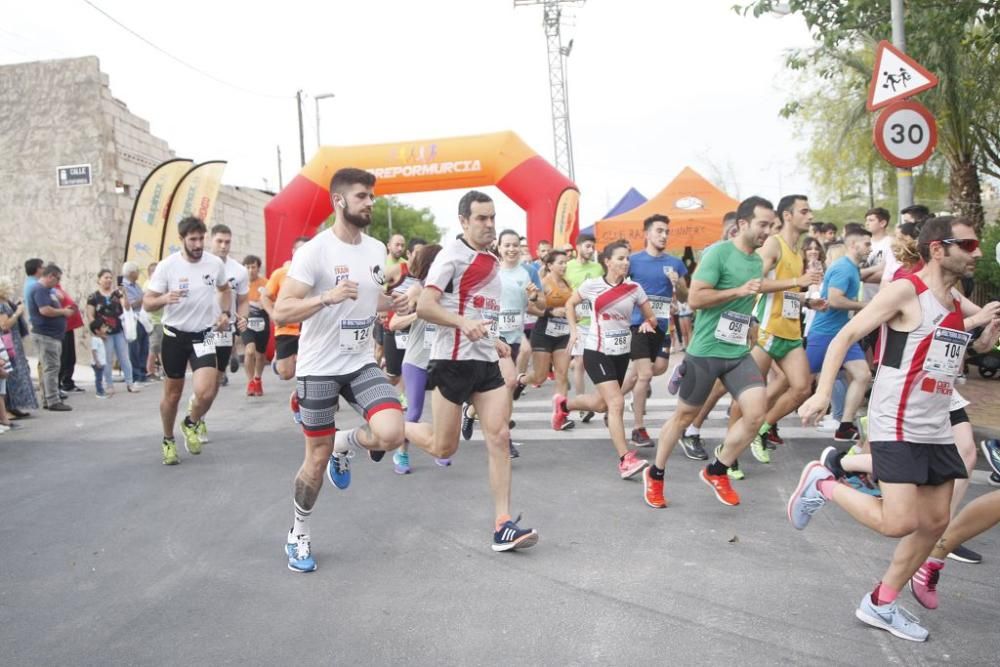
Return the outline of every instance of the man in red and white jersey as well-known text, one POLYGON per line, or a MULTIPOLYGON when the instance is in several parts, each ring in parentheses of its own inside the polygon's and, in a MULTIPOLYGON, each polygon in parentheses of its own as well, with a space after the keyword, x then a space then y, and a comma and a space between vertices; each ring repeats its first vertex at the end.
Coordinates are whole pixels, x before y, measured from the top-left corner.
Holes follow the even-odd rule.
POLYGON ((438 327, 429 367, 428 388, 433 390, 432 400, 433 424, 407 422, 406 439, 438 459, 451 458, 458 448, 462 405, 469 401, 475 408, 487 446, 490 482, 496 517, 493 551, 506 551, 533 546, 539 537, 535 530, 520 528, 510 514, 511 466, 509 452, 509 425, 512 403, 499 367, 499 356, 510 356, 510 347, 499 337, 499 317, 502 292, 499 259, 487 250, 496 238, 494 203, 490 197, 478 191, 469 191, 460 200, 458 213, 463 232, 462 236, 447 243, 432 263, 417 303, 417 317, 438 327))
POLYGON ((927 266, 917 273, 888 284, 840 331, 828 348, 816 393, 798 411, 806 424, 815 421, 825 413, 836 376, 849 347, 878 326, 885 347, 871 395, 869 418, 872 464, 883 494, 881 500, 837 482, 828 466, 816 460, 806 466, 788 504, 788 517, 795 527, 803 530, 811 516, 830 499, 861 523, 886 536, 901 538, 889 567, 873 592, 864 596, 855 614, 861 621, 911 641, 925 641, 929 632, 896 603, 897 594, 923 563, 948 525, 954 480, 967 477, 967 470, 955 445, 949 418, 951 399, 970 335, 966 333, 964 317, 974 315, 974 305, 963 301, 955 287, 962 277, 971 276, 982 253, 971 221, 960 217, 944 217, 926 221, 919 238, 919 251, 927 266))

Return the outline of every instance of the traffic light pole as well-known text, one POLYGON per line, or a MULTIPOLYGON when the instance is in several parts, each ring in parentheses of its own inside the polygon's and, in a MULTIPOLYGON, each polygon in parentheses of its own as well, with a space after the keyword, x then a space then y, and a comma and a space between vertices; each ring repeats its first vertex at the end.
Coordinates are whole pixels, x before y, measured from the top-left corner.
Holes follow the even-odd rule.
MULTIPOLYGON (((912 170, 908 168, 896 168, 898 204, 897 217, 900 211, 914 203, 914 187, 912 170)), ((904 0, 890 0, 891 6, 892 39, 893 45, 901 51, 905 52, 906 46, 904 19, 904 0)))

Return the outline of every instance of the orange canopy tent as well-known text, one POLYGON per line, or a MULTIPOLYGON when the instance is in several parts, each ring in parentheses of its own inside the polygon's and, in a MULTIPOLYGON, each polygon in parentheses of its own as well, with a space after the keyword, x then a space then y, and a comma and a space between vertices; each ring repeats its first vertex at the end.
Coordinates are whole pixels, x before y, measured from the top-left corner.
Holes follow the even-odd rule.
POLYGON ((687 245, 698 251, 721 239, 723 217, 728 212, 736 210, 739 202, 722 191, 689 167, 685 167, 678 176, 660 192, 645 203, 623 214, 596 222, 596 240, 599 248, 619 239, 627 239, 634 251, 644 248, 643 220, 654 214, 662 214, 670 217, 668 249, 682 251, 687 245))

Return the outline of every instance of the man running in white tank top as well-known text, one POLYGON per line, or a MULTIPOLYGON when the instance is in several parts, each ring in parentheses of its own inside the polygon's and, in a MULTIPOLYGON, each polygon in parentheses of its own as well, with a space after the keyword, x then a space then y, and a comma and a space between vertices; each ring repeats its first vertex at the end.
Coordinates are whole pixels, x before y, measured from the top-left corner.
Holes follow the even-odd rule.
POLYGON ((944 217, 926 221, 917 242, 926 267, 916 274, 890 283, 836 335, 828 348, 816 392, 798 411, 804 423, 813 423, 826 412, 836 375, 850 346, 879 326, 884 352, 871 394, 869 417, 872 464, 883 494, 881 500, 837 482, 830 470, 819 461, 808 463, 788 504, 788 517, 797 529, 804 529, 813 514, 831 499, 860 523, 886 536, 900 538, 891 563, 874 592, 864 596, 855 614, 863 622, 910 641, 925 641, 929 632, 910 614, 898 606, 897 594, 924 562, 949 523, 953 481, 967 477, 967 470, 953 440, 949 417, 951 399, 970 335, 965 332, 965 318, 976 313, 970 306, 963 314, 963 302, 955 287, 962 276, 971 276, 981 253, 974 228, 966 218, 944 217))

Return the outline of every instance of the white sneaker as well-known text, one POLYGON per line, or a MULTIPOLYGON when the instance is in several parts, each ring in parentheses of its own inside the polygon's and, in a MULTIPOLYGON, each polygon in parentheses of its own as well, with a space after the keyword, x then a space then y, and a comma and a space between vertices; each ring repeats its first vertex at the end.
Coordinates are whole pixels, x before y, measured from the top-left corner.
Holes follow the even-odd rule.
POLYGON ((835 432, 839 426, 839 422, 830 415, 826 415, 820 423, 816 427, 817 430, 827 432, 835 432))

